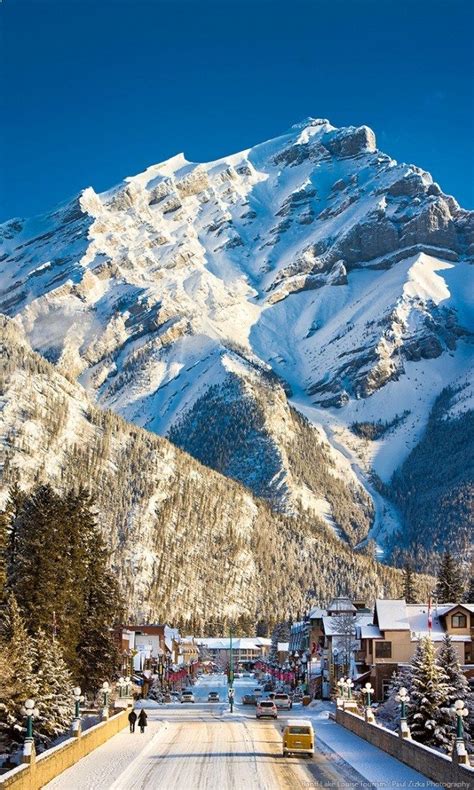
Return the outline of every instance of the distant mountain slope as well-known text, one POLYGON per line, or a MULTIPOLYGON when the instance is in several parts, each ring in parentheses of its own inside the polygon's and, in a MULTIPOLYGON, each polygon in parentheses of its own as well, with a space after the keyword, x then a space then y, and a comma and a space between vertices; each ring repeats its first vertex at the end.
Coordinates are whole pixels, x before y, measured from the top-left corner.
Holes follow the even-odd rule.
MULTIPOLYGON (((370 477, 374 470, 386 483, 421 438, 436 396, 466 371, 473 357, 474 309, 473 299, 474 213, 464 210, 418 167, 398 163, 377 149, 374 133, 366 127, 335 129, 327 120, 309 119, 277 138, 212 163, 190 164, 182 154, 149 168, 100 196, 91 188, 52 213, 29 220, 15 219, 0 227, 0 308, 22 326, 35 350, 54 363, 64 375, 83 384, 97 403, 158 434, 168 435, 203 461, 240 480, 281 510, 290 511, 303 496, 286 446, 294 426, 288 408, 282 406, 280 416, 289 429, 280 429, 272 417, 272 404, 291 394, 293 406, 303 411, 330 444, 334 469, 343 468, 353 492, 354 526, 344 530, 353 540, 364 536, 374 508, 376 526, 384 519, 385 504, 371 492, 370 477), (230 412, 239 437, 245 432, 245 413, 260 415, 266 440, 241 442, 234 450, 221 430, 222 447, 204 448, 186 430, 207 423, 210 402, 215 404, 214 443, 230 412), (369 447, 349 429, 353 422, 389 422, 393 427, 369 447), (254 384, 256 373, 266 383, 265 398, 254 384), (236 427, 238 391, 242 392, 241 425, 236 427), (374 499, 366 508, 361 483, 374 499)), ((318 502, 328 524, 334 519, 334 506, 318 502)), ((321 499, 318 489, 306 501, 321 499)))
POLYGON ((470 380, 458 383, 458 387, 445 389, 437 399, 431 413, 423 438, 394 476, 391 490, 410 528, 394 542, 397 547, 405 546, 416 554, 417 549, 442 551, 446 544, 446 534, 449 534, 450 548, 467 559, 472 551, 474 511, 474 380, 471 374, 470 380))
POLYGON ((136 617, 180 619, 198 625, 231 617, 264 618, 284 617, 303 609, 309 600, 325 601, 348 584, 357 596, 370 598, 383 589, 388 596, 397 592, 400 581, 399 573, 349 549, 325 524, 315 518, 293 517, 276 514, 244 488, 202 465, 164 439, 127 423, 122 418, 94 407, 82 387, 65 379, 59 371, 30 349, 12 322, 2 318, 1 327, 3 367, 1 381, 2 432, 1 441, 2 492, 5 497, 8 484, 17 481, 26 489, 38 482, 48 481, 59 488, 86 484, 97 499, 99 523, 112 550, 113 565, 122 583, 130 614, 136 617))

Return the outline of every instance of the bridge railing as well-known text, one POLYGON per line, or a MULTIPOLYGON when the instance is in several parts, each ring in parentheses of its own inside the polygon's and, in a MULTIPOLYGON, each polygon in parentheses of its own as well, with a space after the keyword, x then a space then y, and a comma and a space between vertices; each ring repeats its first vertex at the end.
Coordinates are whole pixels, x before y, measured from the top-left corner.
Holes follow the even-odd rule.
POLYGON ((79 732, 61 743, 37 756, 33 752, 30 762, 20 765, 0 776, 0 790, 38 790, 64 771, 128 726, 128 711, 124 710, 82 732, 79 732))

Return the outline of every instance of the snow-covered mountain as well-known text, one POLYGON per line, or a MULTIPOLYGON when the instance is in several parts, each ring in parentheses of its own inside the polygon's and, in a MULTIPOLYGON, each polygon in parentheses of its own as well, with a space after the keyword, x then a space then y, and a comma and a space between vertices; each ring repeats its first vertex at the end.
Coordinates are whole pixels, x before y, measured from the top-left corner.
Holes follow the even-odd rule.
MULTIPOLYGON (((397 517, 369 481, 373 471, 386 483, 422 436, 432 405, 443 387, 466 375, 472 362, 474 213, 462 210, 421 168, 398 163, 377 150, 374 133, 366 127, 335 129, 328 121, 309 119, 280 137, 215 162, 192 164, 180 154, 99 195, 91 187, 53 212, 30 220, 15 219, 1 226, 0 308, 21 325, 33 347, 72 380, 78 380, 99 404, 156 433, 168 434, 183 448, 288 511, 301 506, 305 493, 294 469, 301 463, 287 449, 299 439, 289 403, 308 417, 323 440, 330 440, 330 464, 351 484, 356 509, 369 513, 375 507, 375 535, 397 523, 397 517), (355 423, 381 423, 387 427, 373 442, 349 429, 355 423), (232 441, 248 429, 248 414, 252 413, 252 430, 262 441, 232 441), (374 502, 367 505, 363 485, 374 502)), ((305 504, 334 524, 334 505, 310 488, 305 504)), ((355 517, 357 539, 365 536, 360 517, 355 517)))
MULTIPOLYGON (((24 490, 46 482, 63 491, 78 485, 86 486, 95 497, 99 523, 111 552, 113 566, 121 583, 130 617, 181 621, 197 631, 232 618, 234 622, 282 619, 305 608, 309 601, 327 601, 348 583, 356 595, 370 600, 375 590, 397 595, 401 582, 401 573, 349 548, 331 529, 313 517, 296 519, 277 513, 241 485, 204 466, 165 439, 131 425, 113 413, 95 407, 83 387, 67 379, 51 364, 33 352, 13 321, 0 316, 2 370, 0 443, 2 471, 0 502, 4 503, 9 485, 17 481, 24 490)), ((420 577, 427 590, 432 580, 420 577)))

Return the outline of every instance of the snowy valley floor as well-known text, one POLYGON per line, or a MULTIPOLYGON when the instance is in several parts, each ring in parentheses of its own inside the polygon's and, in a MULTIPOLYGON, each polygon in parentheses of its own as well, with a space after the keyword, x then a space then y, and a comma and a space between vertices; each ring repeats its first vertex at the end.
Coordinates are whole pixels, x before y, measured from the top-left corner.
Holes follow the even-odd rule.
MULTIPOLYGON (((45 787, 60 790, 125 790, 132 787, 153 790, 258 790, 299 790, 303 788, 384 788, 437 787, 432 782, 359 738, 327 718, 327 710, 322 706, 311 709, 293 708, 292 717, 304 716, 313 718, 317 739, 315 756, 312 760, 281 757, 281 728, 287 716, 282 714, 277 721, 256 721, 254 710, 237 704, 233 715, 229 713, 226 704, 214 704, 205 702, 209 690, 218 690, 223 701, 226 695, 225 678, 221 676, 208 677, 196 687, 196 704, 155 706, 145 703, 149 718, 149 725, 145 734, 123 731, 51 782, 45 787)), ((237 700, 254 685, 254 680, 237 682, 237 700)))

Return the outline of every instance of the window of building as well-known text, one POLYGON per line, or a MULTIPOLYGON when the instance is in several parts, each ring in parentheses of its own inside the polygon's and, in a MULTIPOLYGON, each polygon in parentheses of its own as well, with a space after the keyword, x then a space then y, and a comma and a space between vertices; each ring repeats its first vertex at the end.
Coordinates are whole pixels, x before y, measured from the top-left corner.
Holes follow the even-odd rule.
POLYGON ((465 628, 467 624, 467 620, 466 615, 462 614, 454 614, 456 615, 452 615, 451 621, 453 629, 454 628, 465 628))
POLYGON ((377 658, 391 658, 392 654, 392 642, 375 642, 375 654, 377 658))

